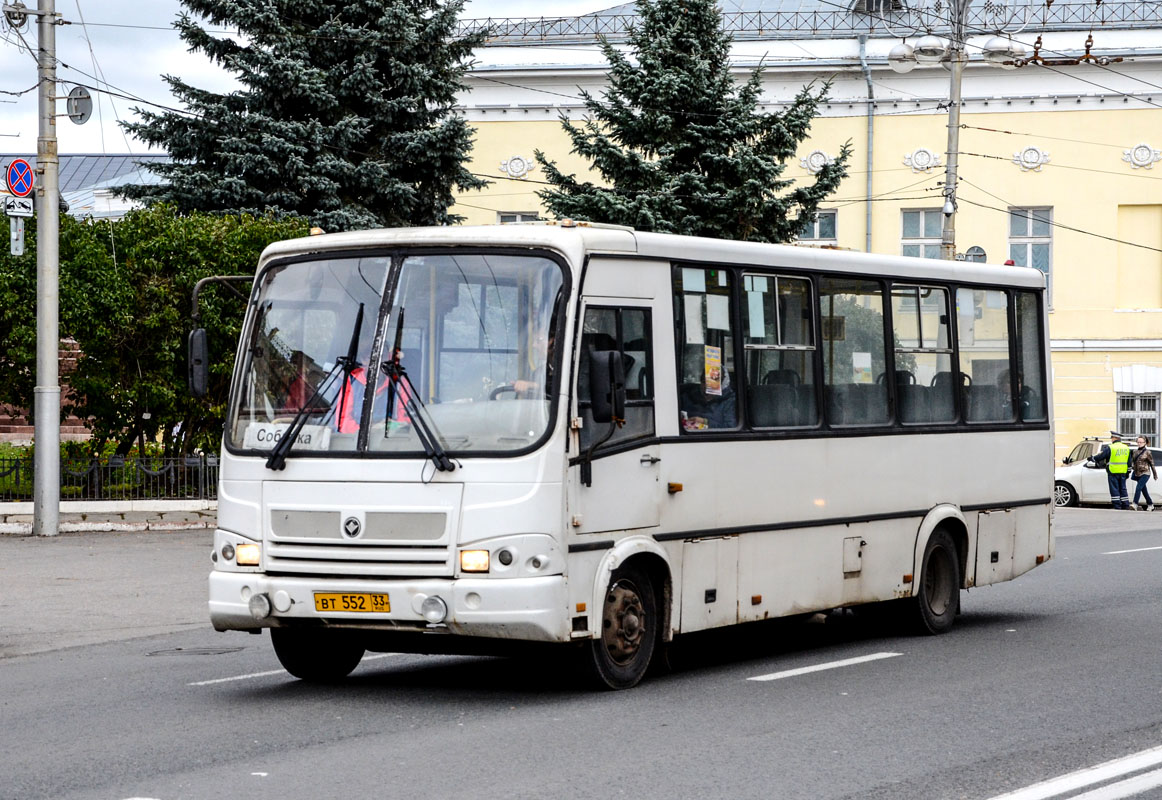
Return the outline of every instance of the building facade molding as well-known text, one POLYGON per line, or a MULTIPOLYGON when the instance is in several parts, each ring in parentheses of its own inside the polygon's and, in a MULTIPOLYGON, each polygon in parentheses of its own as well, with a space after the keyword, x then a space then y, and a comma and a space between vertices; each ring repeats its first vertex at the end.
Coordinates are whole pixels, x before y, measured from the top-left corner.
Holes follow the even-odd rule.
POLYGON ((1053 339, 1050 344, 1052 352, 1162 352, 1162 339, 1138 339, 1120 340, 1098 339, 1053 339))

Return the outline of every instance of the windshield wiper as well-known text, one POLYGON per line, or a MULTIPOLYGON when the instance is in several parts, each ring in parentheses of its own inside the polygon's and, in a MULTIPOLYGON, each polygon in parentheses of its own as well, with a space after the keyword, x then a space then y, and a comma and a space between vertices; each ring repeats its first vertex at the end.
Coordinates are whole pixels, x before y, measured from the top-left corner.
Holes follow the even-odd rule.
POLYGON ((266 462, 265 466, 269 469, 277 471, 284 469, 286 459, 305 423, 309 413, 314 410, 314 403, 340 372, 343 376, 343 383, 339 398, 341 412, 345 392, 349 392, 352 372, 361 365, 356 359, 358 340, 364 316, 364 304, 360 303, 347 353, 337 359, 335 364, 316 388, 313 394, 300 408, 282 437, 276 444, 266 462))
POLYGON ((427 409, 419 398, 407 372, 400 362, 404 311, 401 307, 391 359, 382 363, 381 367, 388 376, 388 404, 385 422, 385 434, 387 429, 387 423, 392 417, 396 400, 401 398, 408 416, 414 423, 416 433, 427 456, 433 463, 438 471, 453 471, 456 465, 448 456, 440 441, 440 437, 434 430, 433 425, 427 418, 427 409), (402 392, 396 388, 402 388, 402 392))

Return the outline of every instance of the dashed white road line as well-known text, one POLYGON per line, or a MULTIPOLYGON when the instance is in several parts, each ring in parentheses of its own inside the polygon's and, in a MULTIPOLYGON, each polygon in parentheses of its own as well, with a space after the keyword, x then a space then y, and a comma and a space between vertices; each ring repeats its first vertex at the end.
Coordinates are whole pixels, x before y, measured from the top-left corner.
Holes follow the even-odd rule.
MULTIPOLYGON (((1047 800, 1104 781, 1114 779, 1162 763, 1162 746, 1109 761, 995 797, 990 800, 1047 800)), ((1097 789, 1071 800, 1112 800, 1130 796, 1162 784, 1162 769, 1119 783, 1097 789), (1144 779, 1157 780, 1153 784, 1147 781, 1129 790, 1129 794, 1117 793, 1119 787, 1144 779)))
POLYGON ((882 652, 863 656, 857 657, 800 668, 783 671, 747 678, 752 681, 769 681, 787 678, 815 672, 844 667, 903 655, 902 653, 892 652, 882 652))
POLYGON ((1157 550, 1162 550, 1162 546, 1158 546, 1154 547, 1150 547, 1133 549, 1106 552, 1102 555, 1109 555, 1133 553, 1157 550))
MULTIPOLYGON (((279 669, 222 678, 189 683, 188 686, 204 686, 258 678, 281 674, 287 674, 285 670, 279 669)), ((364 663, 373 660, 400 655, 397 653, 381 653, 377 654, 365 655, 360 663, 364 663)))

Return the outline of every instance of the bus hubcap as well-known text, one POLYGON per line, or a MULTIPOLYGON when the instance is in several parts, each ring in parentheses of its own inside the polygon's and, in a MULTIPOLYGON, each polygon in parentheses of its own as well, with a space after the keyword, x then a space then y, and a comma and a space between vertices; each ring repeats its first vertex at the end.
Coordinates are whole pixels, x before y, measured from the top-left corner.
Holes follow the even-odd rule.
POLYGON ((635 588, 619 582, 610 591, 607 597, 604 617, 603 634, 604 643, 612 659, 619 664, 627 663, 634 657, 640 648, 644 635, 644 612, 640 598, 635 588))

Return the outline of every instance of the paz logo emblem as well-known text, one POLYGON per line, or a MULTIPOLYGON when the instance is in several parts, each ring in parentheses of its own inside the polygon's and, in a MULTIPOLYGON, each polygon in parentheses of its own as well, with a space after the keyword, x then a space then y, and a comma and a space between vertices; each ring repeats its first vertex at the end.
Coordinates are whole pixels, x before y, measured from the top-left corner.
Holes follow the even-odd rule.
POLYGON ((343 534, 347 537, 353 539, 358 538, 361 532, 361 522, 355 517, 348 517, 343 524, 343 534))

